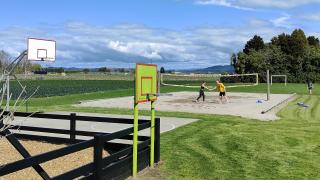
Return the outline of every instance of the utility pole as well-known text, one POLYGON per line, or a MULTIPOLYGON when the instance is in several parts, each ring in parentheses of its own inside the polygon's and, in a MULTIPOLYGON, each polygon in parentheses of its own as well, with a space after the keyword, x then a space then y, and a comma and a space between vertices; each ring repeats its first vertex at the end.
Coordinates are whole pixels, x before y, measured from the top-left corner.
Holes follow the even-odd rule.
POLYGON ((267 70, 267 101, 271 100, 270 99, 270 77, 269 70, 267 70))

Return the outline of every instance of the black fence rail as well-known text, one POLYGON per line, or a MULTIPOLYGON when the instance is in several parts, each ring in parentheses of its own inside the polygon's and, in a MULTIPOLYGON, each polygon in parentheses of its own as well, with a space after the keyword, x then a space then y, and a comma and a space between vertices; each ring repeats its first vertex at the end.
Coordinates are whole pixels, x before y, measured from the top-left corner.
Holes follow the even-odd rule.
MULTIPOLYGON (((69 138, 63 137, 58 137, 34 134, 19 133, 11 134, 10 132, 6 132, 5 134, 7 138, 21 154, 24 154, 24 159, 9 163, 0 168, 0 177, 26 168, 33 167, 43 179, 72 179, 76 178, 91 179, 111 179, 126 178, 132 174, 132 145, 119 142, 110 142, 111 140, 120 139, 132 140, 133 127, 127 128, 113 133, 82 131, 78 131, 76 127, 78 121, 84 121, 110 123, 133 124, 133 119, 84 116, 77 116, 74 112, 69 115, 54 114, 34 113, 17 112, 13 115, 17 117, 26 117, 50 119, 70 121, 70 129, 59 129, 39 127, 25 126, 12 127, 9 129, 17 129, 25 131, 59 134, 69 135, 69 138), (93 162, 89 163, 54 177, 49 177, 45 171, 41 168, 39 164, 70 154, 83 150, 89 148, 94 148, 93 162), (15 138, 46 141, 52 143, 63 143, 70 144, 69 146, 48 152, 33 156, 30 156, 20 143, 15 138), (77 139, 77 135, 84 136, 90 136, 94 138, 87 140, 77 139), (102 154, 103 150, 107 150, 110 155, 103 158, 102 154)), ((139 136, 138 153, 138 170, 142 170, 149 165, 150 147, 150 136, 139 136)), ((160 119, 156 117, 155 130, 155 163, 159 162, 160 158, 160 119)), ((145 129, 150 128, 151 124, 149 120, 139 120, 139 124, 138 127, 139 131, 145 129)), ((9 114, 6 111, 4 115, 9 114)))

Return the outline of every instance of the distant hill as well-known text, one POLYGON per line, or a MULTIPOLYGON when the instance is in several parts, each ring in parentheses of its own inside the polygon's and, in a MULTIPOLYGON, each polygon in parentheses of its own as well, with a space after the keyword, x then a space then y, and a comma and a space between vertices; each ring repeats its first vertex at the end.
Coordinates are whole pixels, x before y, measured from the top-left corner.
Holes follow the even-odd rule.
POLYGON ((213 66, 206 68, 198 70, 198 72, 208 72, 221 73, 226 72, 230 73, 234 73, 235 71, 234 72, 234 67, 230 65, 221 65, 217 66, 213 66))
MULTIPOLYGON (((194 69, 176 70, 168 70, 171 71, 187 72, 190 73, 234 73, 234 67, 230 65, 216 65, 218 66, 213 66, 201 69, 194 69)), ((48 67, 48 69, 51 69, 62 68, 66 71, 83 71, 84 68, 70 67, 48 67)), ((98 70, 98 68, 87 68, 91 71, 89 72, 97 72, 98 70)), ((112 68, 113 71, 117 71, 122 68, 112 68)), ((126 69, 129 70, 133 70, 131 69, 126 69)))
POLYGON ((68 67, 64 68, 63 66, 62 69, 63 67, 65 71, 82 71, 84 68, 68 67))
POLYGON ((234 67, 230 65, 216 65, 218 66, 213 66, 201 69, 184 70, 183 72, 190 72, 207 73, 234 73, 235 71, 234 72, 234 67))

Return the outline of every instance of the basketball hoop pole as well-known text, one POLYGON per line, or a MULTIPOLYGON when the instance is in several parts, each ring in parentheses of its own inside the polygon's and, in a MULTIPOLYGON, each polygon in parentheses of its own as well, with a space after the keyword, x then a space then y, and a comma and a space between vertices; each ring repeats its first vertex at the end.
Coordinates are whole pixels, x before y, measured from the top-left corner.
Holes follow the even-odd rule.
POLYGON ((150 136, 150 141, 151 139, 150 146, 150 167, 153 168, 154 166, 154 152, 155 136, 155 101, 151 101, 151 119, 150 136))
POLYGON ((157 81, 158 77, 157 70, 157 65, 151 64, 136 64, 135 78, 134 107, 134 114, 133 137, 133 152, 132 171, 132 175, 134 178, 137 174, 138 166, 138 140, 139 122, 138 124, 139 118, 138 119, 139 112, 139 108, 138 110, 139 103, 151 102, 151 106, 150 133, 150 152, 149 156, 150 168, 154 167, 155 142, 155 101, 157 100, 158 86, 157 81))
POLYGON ((12 73, 18 65, 24 58, 27 54, 27 50, 24 50, 16 59, 9 64, 5 71, 9 72, 7 74, 11 75, 12 73))
POLYGON ((267 71, 267 101, 271 100, 270 99, 270 74, 268 69, 267 71))
MULTIPOLYGON (((11 76, 18 65, 24 58, 27 54, 27 50, 24 50, 17 58, 8 65, 4 71, 4 76, 6 83, 5 83, 7 88, 2 90, 6 91, 7 98, 6 96, 6 111, 9 111, 10 109, 10 77, 11 76)), ((16 79, 17 79, 15 75, 14 77, 16 79)), ((20 86, 22 85, 19 82, 20 86)))
POLYGON ((134 178, 137 174, 137 167, 138 145, 138 118, 139 114, 138 103, 135 102, 134 105, 134 122, 133 129, 134 127, 133 134, 133 156, 132 173, 132 174, 134 178))
MULTIPOLYGON (((3 95, 7 94, 7 97, 6 108, 8 115, 7 115, 8 117, 9 115, 15 113, 10 111, 10 100, 11 96, 10 91, 10 78, 12 75, 16 81, 17 79, 17 81, 24 91, 21 91, 27 94, 26 90, 26 86, 23 86, 18 79, 14 74, 15 69, 17 68, 19 64, 24 58, 27 55, 33 54, 33 52, 29 53, 30 47, 30 39, 29 37, 28 44, 28 50, 29 51, 25 50, 13 61, 4 69, 2 77, 2 80, 6 81, 3 85, 3 95)), ((11 130, 6 129, 4 130, 6 131, 2 132, 6 138, 13 146, 23 157, 25 159, 30 158, 31 155, 29 153, 19 141, 15 136, 14 137, 10 131, 11 130)), ((50 177, 39 164, 36 164, 32 166, 35 171, 45 180, 50 179, 50 177)), ((37 59, 33 59, 28 57, 28 60, 39 60, 37 59)), ((2 127, 4 122, 0 122, 0 127, 2 127)), ((51 41, 54 42, 54 51, 55 49, 55 41, 51 41)), ((54 53, 53 60, 55 59, 55 51, 54 53)))

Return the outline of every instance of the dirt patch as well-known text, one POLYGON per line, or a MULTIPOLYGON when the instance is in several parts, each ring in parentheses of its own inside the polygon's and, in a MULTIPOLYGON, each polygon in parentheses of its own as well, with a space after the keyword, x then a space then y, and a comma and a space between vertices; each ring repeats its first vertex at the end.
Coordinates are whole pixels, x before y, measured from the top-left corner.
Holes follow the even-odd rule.
MULTIPOLYGON (((261 112, 266 110, 293 96, 289 94, 272 94, 270 100, 266 102, 266 94, 256 93, 227 93, 229 99, 229 103, 220 104, 218 98, 218 93, 208 92, 206 94, 206 101, 197 103, 195 101, 198 95, 198 92, 177 92, 172 94, 171 92, 172 96, 160 96, 156 104, 156 108, 158 111, 181 112, 195 113, 206 114, 211 114, 230 115, 239 116, 252 119, 267 120, 275 120, 279 118, 276 115, 277 111, 273 111, 266 114, 261 114, 261 112)), ((120 98, 104 99, 100 100, 90 101, 86 101, 74 106, 89 107, 121 108, 133 109, 133 97, 122 97, 120 98)), ((150 109, 150 103, 147 103, 139 105, 139 109, 150 109)))
MULTIPOLYGON (((183 104, 192 102, 191 103, 197 102, 196 101, 194 96, 190 96, 188 97, 187 97, 183 99, 174 99, 165 101, 165 102, 170 103, 181 103, 183 104)), ((206 97, 205 103, 208 104, 220 104, 220 100, 219 102, 218 98, 213 99, 211 98, 206 97)), ((229 99, 235 100, 239 100, 245 98, 251 99, 250 98, 254 99, 256 98, 248 97, 232 96, 228 96, 229 99)), ((202 97, 200 100, 201 104, 202 102, 202 97)))
POLYGON ((167 179, 168 175, 163 172, 159 169, 159 166, 163 165, 163 163, 165 162, 161 161, 160 162, 156 164, 154 168, 149 168, 151 167, 146 168, 138 173, 136 178, 133 178, 132 176, 128 178, 128 180, 132 180, 136 179, 143 180, 163 180, 167 179))
MULTIPOLYGON (((93 161, 93 148, 89 148, 84 150, 49 161, 41 164, 42 168, 48 173, 50 177, 53 177, 68 171, 89 163, 93 161)), ((52 144, 44 142, 23 140, 19 140, 31 155, 36 155, 65 147, 68 145, 60 144, 52 144)), ((0 141, 1 152, 2 156, 0 156, 0 166, 5 166, 5 164, 19 160, 24 159, 5 138, 1 138, 0 141)), ((1 180, 27 180, 42 179, 33 168, 28 168, 23 170, 0 177, 1 180)), ((104 156, 108 156, 108 153, 104 151, 104 156)))

